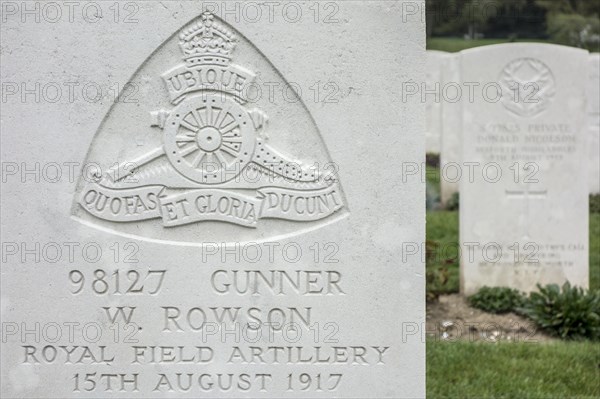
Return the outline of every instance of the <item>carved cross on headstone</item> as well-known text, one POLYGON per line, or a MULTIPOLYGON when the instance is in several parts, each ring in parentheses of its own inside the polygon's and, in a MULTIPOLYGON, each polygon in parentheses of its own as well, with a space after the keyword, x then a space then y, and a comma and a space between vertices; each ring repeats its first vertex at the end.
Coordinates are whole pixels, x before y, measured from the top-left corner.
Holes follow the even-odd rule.
POLYGON ((541 199, 546 199, 547 195, 547 190, 531 190, 532 184, 525 184, 523 189, 511 190, 504 190, 507 197, 511 199, 525 199, 525 225, 523 231, 523 240, 526 241, 530 238, 529 232, 530 224, 530 200, 541 199))

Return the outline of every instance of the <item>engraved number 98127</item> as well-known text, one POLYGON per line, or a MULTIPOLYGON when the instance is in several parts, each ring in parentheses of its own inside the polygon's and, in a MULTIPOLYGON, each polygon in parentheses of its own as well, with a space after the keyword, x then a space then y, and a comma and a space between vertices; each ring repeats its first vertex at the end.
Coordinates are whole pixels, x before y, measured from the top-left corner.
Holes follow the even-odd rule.
POLYGON ((139 272, 135 270, 121 271, 118 269, 109 274, 104 269, 96 269, 91 276, 86 277, 82 271, 78 270, 72 270, 69 274, 69 280, 73 286, 71 293, 75 295, 82 293, 86 289, 86 281, 89 281, 87 287, 93 291, 96 295, 109 295, 146 294, 155 295, 160 291, 167 270, 148 270, 143 272, 139 272))

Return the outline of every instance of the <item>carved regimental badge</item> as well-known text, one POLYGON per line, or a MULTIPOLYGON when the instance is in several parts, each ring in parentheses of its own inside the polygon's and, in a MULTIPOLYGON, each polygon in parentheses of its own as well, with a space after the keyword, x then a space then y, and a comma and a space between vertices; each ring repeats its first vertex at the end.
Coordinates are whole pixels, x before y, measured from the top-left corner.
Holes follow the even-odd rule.
POLYGON ((554 98, 556 90, 554 77, 550 69, 542 62, 536 59, 530 58, 520 58, 509 63, 502 71, 500 75, 499 80, 502 91, 502 103, 506 109, 515 114, 522 117, 532 117, 546 110, 554 98))
MULTIPOLYGON (((276 105, 278 101, 249 101, 250 93, 256 98, 256 75, 245 63, 243 67, 232 62, 234 51, 242 39, 248 47, 242 53, 248 63, 265 69, 264 78, 282 79, 274 68, 247 41, 208 12, 166 43, 155 61, 152 56, 137 75, 138 81, 151 83, 160 80, 161 86, 153 89, 160 92, 157 99, 143 99, 136 109, 113 109, 92 146, 92 160, 106 165, 106 170, 99 174, 97 181, 83 181, 78 190, 78 206, 99 221, 142 223, 160 223, 160 228, 182 226, 197 223, 223 222, 257 229, 267 218, 298 222, 311 222, 327 218, 344 207, 344 198, 336 175, 321 170, 329 161, 313 121, 301 102, 276 105), (160 72, 157 80, 148 75, 168 58, 173 58, 175 41, 184 61, 168 70, 160 72), (321 154, 321 158, 302 163, 292 158, 295 147, 305 154, 321 154), (141 106, 154 107, 145 110, 148 124, 139 123, 135 114, 141 106), (118 162, 111 165, 105 158, 111 145, 118 162), (275 112, 280 119, 273 128, 269 122, 268 112, 275 112), (271 142, 278 134, 284 150, 271 142)), ((139 94, 152 96, 153 90, 142 87, 139 94)))

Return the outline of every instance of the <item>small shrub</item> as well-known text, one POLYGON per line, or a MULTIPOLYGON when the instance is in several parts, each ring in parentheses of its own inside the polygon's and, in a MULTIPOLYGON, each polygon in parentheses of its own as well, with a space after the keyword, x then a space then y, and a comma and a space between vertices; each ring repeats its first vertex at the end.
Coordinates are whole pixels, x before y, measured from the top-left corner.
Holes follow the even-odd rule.
POLYGON ((440 295, 446 294, 448 290, 447 287, 449 276, 449 272, 448 268, 443 267, 439 268, 429 268, 426 272, 426 298, 427 302, 433 302, 437 301, 440 295))
POLYGON ((435 168, 439 168, 440 164, 440 155, 436 153, 426 153, 426 165, 435 168))
POLYGON ((539 292, 532 292, 525 304, 519 311, 532 320, 539 326, 550 333, 565 339, 585 339, 600 340, 600 291, 584 290, 578 287, 572 287, 567 281, 562 288, 562 293, 559 286, 554 284, 543 287, 538 285, 539 292))
POLYGON ((436 210, 440 208, 440 196, 439 191, 436 186, 431 183, 432 182, 426 181, 426 210, 436 210))
POLYGON ((469 297, 469 301, 472 306, 490 313, 507 313, 523 306, 525 298, 524 295, 517 290, 504 287, 483 287, 475 294, 469 297))
POLYGON ((453 211, 459 210, 459 194, 460 193, 456 192, 452 194, 451 198, 447 201, 445 206, 446 210, 453 211))
POLYGON ((453 292, 452 285, 450 281, 450 275, 449 266, 456 260, 451 258, 445 259, 438 259, 439 255, 439 243, 431 240, 426 240, 426 300, 429 302, 433 302, 437 300, 440 295, 447 294, 453 292))
POLYGON ((600 213, 600 194, 591 194, 589 198, 589 209, 590 213, 600 213))

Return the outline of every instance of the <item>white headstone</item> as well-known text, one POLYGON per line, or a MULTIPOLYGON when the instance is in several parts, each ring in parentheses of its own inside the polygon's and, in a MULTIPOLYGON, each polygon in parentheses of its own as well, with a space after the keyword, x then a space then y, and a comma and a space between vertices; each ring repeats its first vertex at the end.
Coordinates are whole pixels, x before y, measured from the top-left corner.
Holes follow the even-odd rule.
POLYGON ((588 146, 590 167, 589 165, 589 175, 590 193, 596 194, 600 192, 600 53, 590 54, 590 71, 589 73, 590 79, 587 85, 588 91, 588 111, 589 123, 588 127, 589 139, 588 146))
POLYGON ((587 81, 588 53, 581 49, 552 45, 530 44, 507 44, 467 50, 461 53, 461 73, 463 81, 477 84, 472 102, 463 98, 463 163, 473 170, 472 181, 463 177, 460 188, 460 239, 463 251, 461 259, 461 290, 470 295, 483 286, 506 286, 525 291, 535 290, 537 284, 562 283, 568 281, 577 286, 588 287, 588 235, 587 138, 582 129, 585 124, 585 86, 587 81))
POLYGON ((64 7, 61 20, 50 22, 43 13, 37 21, 14 1, 2 24, 2 79, 3 83, 2 130, 3 183, 2 188, 2 397, 373 397, 423 397, 425 393, 425 343, 421 336, 425 312, 424 265, 419 254, 402 258, 405 243, 415 248, 425 240, 425 187, 418 177, 404 182, 400 174, 404 163, 422 164, 424 157, 424 107, 418 100, 403 102, 399 91, 404 80, 424 81, 425 29, 419 13, 405 13, 412 1, 260 5, 256 3, 213 3, 207 14, 198 2, 97 3, 80 17, 82 5, 70 20, 64 7))
POLYGON ((443 104, 441 100, 440 91, 443 84, 442 77, 442 73, 445 60, 449 53, 440 51, 428 50, 427 52, 425 89, 427 90, 425 94, 426 104, 426 149, 427 153, 440 154, 441 138, 443 126, 442 121, 442 108, 443 104))
POLYGON ((443 84, 441 93, 442 109, 442 128, 440 162, 440 182, 441 200, 442 204, 447 205, 449 200, 451 200, 454 194, 459 192, 459 183, 462 177, 461 156, 462 117, 461 104, 465 91, 460 78, 460 53, 451 54, 444 60, 443 71, 443 84))

